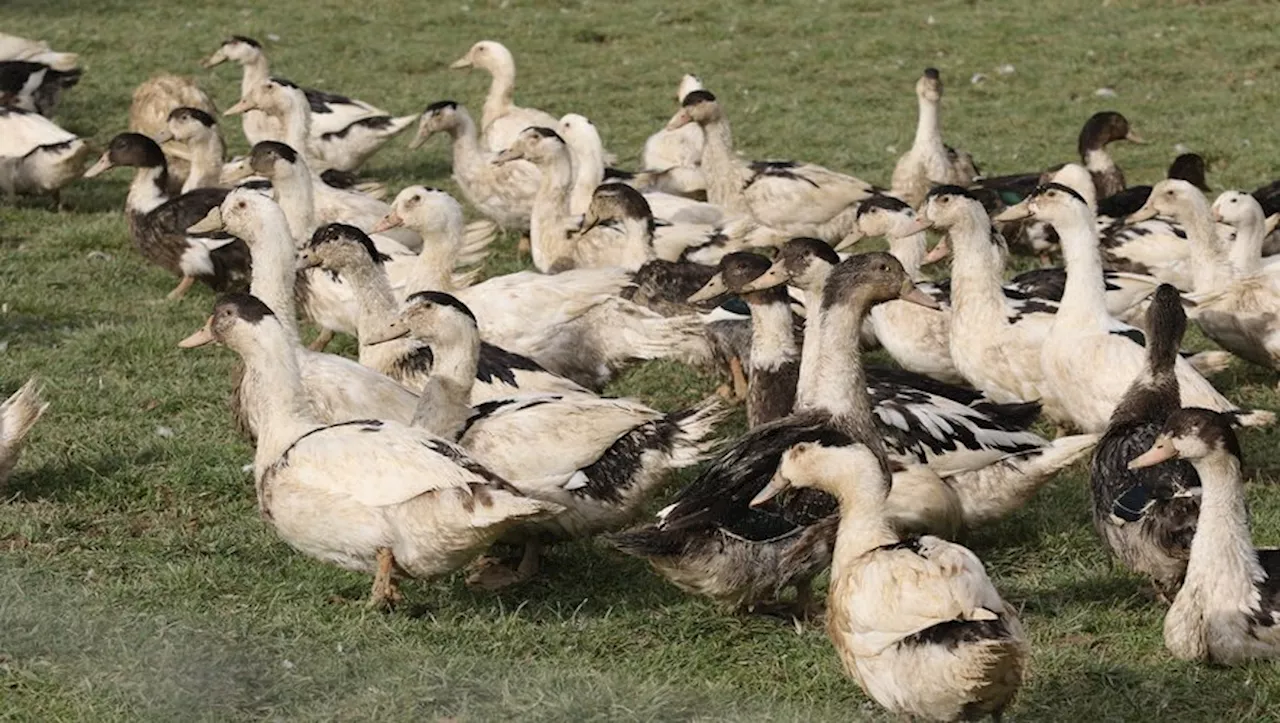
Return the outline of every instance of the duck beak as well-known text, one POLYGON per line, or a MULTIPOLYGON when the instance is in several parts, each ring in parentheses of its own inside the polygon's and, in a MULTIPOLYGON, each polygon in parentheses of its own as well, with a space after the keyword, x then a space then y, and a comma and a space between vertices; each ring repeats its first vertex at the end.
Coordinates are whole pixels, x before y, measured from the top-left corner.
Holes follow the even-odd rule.
POLYGON ((922 216, 917 216, 912 222, 896 229, 890 234, 890 238, 895 240, 918 234, 927 230, 933 227, 933 222, 922 216))
POLYGON ((220 207, 215 207, 211 208, 204 218, 200 221, 188 227, 185 231, 190 234, 201 234, 221 230, 224 226, 221 216, 220 207))
POLYGON ((687 302, 693 304, 704 302, 722 295, 728 292, 727 284, 724 281, 722 273, 717 272, 699 289, 687 298, 687 302))
POLYGON ((1278 225, 1280 225, 1280 213, 1274 214, 1266 218, 1265 225, 1265 234, 1268 235, 1275 231, 1278 225))
POLYGON ((948 256, 951 252, 949 244, 949 236, 941 239, 926 255, 922 260, 922 265, 929 265, 937 263, 948 256))
POLYGON ((524 158, 523 152, 510 148, 508 148, 498 153, 492 160, 493 163, 499 165, 524 158))
POLYGON ((743 293, 764 290, 788 283, 789 277, 781 260, 777 260, 766 272, 740 287, 740 292, 743 293))
POLYGON ((212 327, 213 317, 211 315, 202 327, 192 334, 178 342, 179 348, 195 348, 211 344, 217 342, 212 332, 212 327))
POLYGON ((108 153, 104 153, 95 164, 86 171, 82 176, 86 178, 92 178, 114 167, 108 153))
POLYGON ((689 115, 688 111, 683 108, 674 115, 665 127, 666 130, 673 131, 686 125, 692 121, 692 117, 689 115))
POLYGON ((1162 436, 1157 438, 1151 449, 1129 462, 1127 466, 1131 470, 1149 467, 1178 457, 1178 452, 1169 438, 1162 436))
POLYGON ((229 116, 242 114, 248 111, 258 109, 258 106, 251 100, 243 98, 232 106, 223 111, 223 116, 229 116))
POLYGON ((1028 201, 1024 200, 1012 206, 1008 207, 994 216, 991 220, 1000 223, 1012 222, 1029 218, 1033 215, 1032 210, 1028 201))
POLYGON ((1133 131, 1129 131, 1125 136, 1124 139, 1132 143, 1142 145, 1148 143, 1144 139, 1133 131))
POLYGON ((1211 209, 1211 214, 1214 221, 1218 223, 1224 223, 1222 213, 1220 208, 1214 205, 1211 209))
POLYGON ((754 507, 759 507, 775 497, 790 487, 790 482, 779 473, 775 473, 768 484, 750 501, 749 506, 754 507))
POLYGON ((362 344, 368 346, 386 343, 409 335, 409 330, 402 320, 396 319, 375 330, 366 336, 366 338, 361 340, 362 344))
POLYGON ((395 211, 391 211, 374 225, 369 231, 370 234, 381 233, 394 228, 404 225, 404 221, 402 217, 398 215, 395 211))
POLYGON ((464 69, 473 67, 473 64, 469 56, 465 56, 450 64, 450 69, 464 69))
POLYGON ((1157 209, 1150 204, 1146 204, 1137 211, 1125 218, 1125 224, 1135 224, 1153 218, 1158 215, 1157 209))
POLYGON ((581 217, 579 221, 576 233, 580 235, 587 233, 601 222, 601 218, 593 213, 589 212, 581 217))
POLYGON ((212 68, 226 61, 227 59, 222 49, 220 49, 209 56, 200 60, 199 62, 200 66, 207 69, 212 68))
POLYGON ((416 134, 409 144, 410 150, 415 150, 422 146, 434 132, 428 130, 423 126, 426 124, 420 124, 416 134))
POLYGON ((161 131, 155 135, 153 139, 158 145, 162 145, 175 139, 172 132, 166 129, 161 131))
POLYGON ((853 230, 839 241, 834 247, 837 252, 841 252, 851 248, 866 236, 862 231, 860 227, 855 227, 853 230))
POLYGON ((941 307, 935 299, 917 287, 909 280, 904 283, 900 299, 902 300, 917 304, 932 309, 938 309, 941 307))
POLYGON ((220 174, 220 182, 228 185, 237 183, 242 180, 248 178, 255 174, 247 159, 241 158, 224 165, 220 174))
POLYGON ((321 266, 321 261, 317 255, 313 253, 308 249, 303 249, 298 252, 298 257, 296 263, 296 270, 301 271, 321 266))

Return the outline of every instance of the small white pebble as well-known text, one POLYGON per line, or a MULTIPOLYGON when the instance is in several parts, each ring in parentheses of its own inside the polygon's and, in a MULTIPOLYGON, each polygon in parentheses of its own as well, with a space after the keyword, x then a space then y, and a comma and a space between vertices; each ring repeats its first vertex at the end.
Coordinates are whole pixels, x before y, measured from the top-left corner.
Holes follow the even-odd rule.
POLYGON ((344 653, 344 648, 343 644, 339 643, 337 643, 336 648, 337 652, 340 654, 344 653))
POLYGON ((1250 140, 1246 138, 1241 140, 1241 145, 1246 146, 1246 147, 1251 146, 1251 142, 1250 140))
POLYGON ((1162 38, 1163 37, 1163 33, 1159 31, 1155 31, 1157 32, 1152 33, 1152 37, 1156 39, 1162 38))
POLYGON ((926 20, 927 25, 935 25, 936 23, 935 17, 933 15, 929 15, 926 20))
POLYGON ((0 353, 6 352, 9 345, 9 340, 0 341, 0 353))
POLYGON ((95 250, 89 252, 86 256, 87 260, 98 261, 112 261, 114 257, 107 253, 99 250, 95 250))
POLYGON ((987 75, 980 73, 976 73, 971 76, 970 81, 971 85, 976 85, 985 82, 987 79, 987 75))
POLYGON ((1191 149, 1186 145, 1182 143, 1177 143, 1174 147, 1174 152, 1180 155, 1184 154, 1189 153, 1191 149))
POLYGON ((1245 79, 1242 84, 1247 87, 1255 85, 1256 81, 1253 79, 1245 79))
POLYGON ((243 16, 248 16, 252 13, 252 9, 241 9, 240 14, 243 16))
POLYGON ((282 661, 282 667, 288 670, 291 670, 295 668, 295 664, 291 661, 286 659, 282 661))
POLYGON ((189 20, 186 24, 185 22, 185 27, 190 28, 194 27, 194 22, 190 21, 189 20))
POLYGON ((1103 87, 1097 89, 1094 93, 1095 96, 1105 98, 1112 98, 1117 97, 1117 93, 1114 89, 1107 87, 1103 87))
POLYGON ((1000 75, 1011 75, 1015 73, 1016 69, 1014 65, 1006 63, 998 67, 995 71, 1000 75))
POLYGON ((246 464, 241 467, 241 472, 253 472, 254 466, 251 462, 250 464, 246 464))
POLYGON ((277 42, 281 39, 279 35, 272 33, 268 33, 266 36, 268 40, 273 42, 277 42))
POLYGON ((892 145, 885 146, 885 151, 890 154, 895 154, 898 152, 896 146, 892 145))
POLYGON ((175 433, 172 428, 165 426, 156 426, 155 431, 156 435, 165 438, 172 438, 175 433))
POLYGON ((10 311, 10 307, 8 302, 4 302, 3 304, 0 304, 0 313, 4 313, 6 314, 10 311))
POLYGON ((1096 55, 1095 51, 1091 50, 1087 50, 1089 51, 1086 51, 1086 56, 1092 58, 1096 56, 1096 55))

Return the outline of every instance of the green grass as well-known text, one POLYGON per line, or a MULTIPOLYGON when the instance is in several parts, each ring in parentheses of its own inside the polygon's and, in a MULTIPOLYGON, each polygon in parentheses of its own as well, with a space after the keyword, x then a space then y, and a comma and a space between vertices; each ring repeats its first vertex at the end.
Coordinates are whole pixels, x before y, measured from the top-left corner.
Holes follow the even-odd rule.
MULTIPOLYGON (((499 595, 471 593, 457 577, 407 585, 408 609, 386 616, 334 598, 361 599, 369 580, 294 555, 258 518, 246 464, 252 450, 234 435, 225 406, 232 358, 228 352, 182 352, 173 345, 207 315, 212 295, 202 288, 177 305, 158 302, 174 280, 142 263, 127 240, 121 212, 128 174, 118 172, 67 189, 70 212, 55 215, 40 200, 0 204, 0 382, 5 393, 39 373, 52 403, 0 506, 0 718, 19 720, 327 719, 464 720, 852 720, 881 716, 844 676, 822 631, 729 616, 664 584, 640 564, 589 542, 555 549, 540 581, 499 595)), ((10 0, 0 5, 0 27, 82 53, 87 73, 60 110, 59 121, 101 145, 124 127, 131 88, 159 70, 196 74, 224 108, 235 100, 240 76, 230 67, 204 73, 195 63, 228 34, 281 37, 267 45, 275 72, 308 85, 350 93, 401 113, 450 97, 479 112, 485 79, 445 68, 475 40, 491 36, 511 46, 519 64, 518 103, 591 116, 624 164, 633 164, 644 138, 674 112, 673 87, 682 72, 695 71, 726 101, 740 149, 751 156, 811 159, 884 183, 914 130, 913 82, 923 66, 937 65, 948 83, 943 127, 950 142, 971 151, 990 173, 1023 171, 1072 158, 1078 126, 1095 110, 1120 109, 1152 144, 1115 149, 1132 182, 1158 179, 1180 142, 1209 157, 1214 189, 1253 187, 1273 176, 1280 140, 1274 132, 1276 6, 1264 3, 939 2, 876 10, 871 3, 591 2, 298 2, 210 5, 139 0, 10 0), (1104 85, 1118 91, 1112 100, 1093 96, 1104 85)), ((1280 676, 1270 664, 1227 669, 1174 662, 1161 644, 1162 609, 1145 598, 1141 581, 1112 568, 1088 524, 1086 474, 1078 466, 1012 519, 969 538, 1005 596, 1020 607, 1035 650, 1031 673, 1013 714, 1017 720, 1280 720, 1280 676)), ((1268 484, 1280 464, 1275 431, 1246 435, 1255 540, 1280 544, 1280 497, 1268 484)), ((400 139, 374 158, 366 172, 396 189, 411 182, 449 186, 447 149, 438 141, 413 154, 400 139)), ((661 363, 638 369, 612 388, 668 408, 698 399, 718 382, 661 363)), ((1216 380, 1233 400, 1277 409, 1274 375, 1238 365, 1216 380)), ((226 127, 232 150, 244 151, 237 121, 226 127)), ((498 268, 513 268, 510 238, 498 268)))

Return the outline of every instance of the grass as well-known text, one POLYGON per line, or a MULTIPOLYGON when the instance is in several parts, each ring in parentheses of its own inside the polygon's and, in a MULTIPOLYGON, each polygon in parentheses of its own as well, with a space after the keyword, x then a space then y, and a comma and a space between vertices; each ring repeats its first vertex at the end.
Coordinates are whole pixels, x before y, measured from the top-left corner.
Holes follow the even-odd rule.
MULTIPOLYGON (((368 579, 313 563, 288 550, 258 518, 246 464, 252 452, 232 431, 225 405, 232 356, 225 352, 181 352, 173 344, 203 321, 212 298, 203 288, 178 305, 158 302, 174 280, 141 262, 127 240, 121 213, 128 174, 117 172, 66 190, 71 212, 55 215, 40 200, 0 204, 0 383, 5 394, 39 373, 52 404, 0 505, 0 720, 326 719, 463 720, 850 720, 882 717, 843 675, 823 633, 726 615, 665 585, 642 565, 589 542, 555 549, 543 579, 497 596, 470 592, 457 577, 405 586, 411 608, 385 616, 335 598, 361 599, 368 579)), ((445 68, 476 39, 498 38, 514 49, 520 69, 518 102, 591 116, 625 165, 633 165, 644 137, 670 116, 679 74, 694 70, 726 101, 740 148, 752 156, 812 159, 884 183, 914 129, 913 82, 927 64, 943 69, 946 136, 998 174, 1069 160, 1081 121, 1096 110, 1120 109, 1152 144, 1115 149, 1132 182, 1158 179, 1180 143, 1209 157, 1214 189, 1252 188, 1270 179, 1280 147, 1271 119, 1279 94, 1273 48, 1280 8, 1266 3, 935 2, 876 9, 872 3, 564 2, 410 4, 387 0, 201 4, 135 0, 9 0, 0 6, 0 27, 82 53, 87 73, 60 110, 59 121, 101 145, 124 127, 131 88, 159 70, 194 73, 224 108, 237 97, 239 74, 228 67, 205 73, 195 63, 232 32, 264 39, 277 74, 408 112, 447 97, 480 109, 484 79, 445 68)), ((1012 715, 1019 720, 1280 720, 1280 674, 1266 664, 1227 669, 1174 662, 1161 646, 1162 609, 1145 598, 1142 582, 1112 567, 1089 526, 1085 471, 1077 466, 1011 519, 968 538, 1007 598, 1020 607, 1034 647, 1033 670, 1012 715)), ((1280 496, 1268 485, 1280 467, 1279 432, 1250 432, 1245 439, 1255 540, 1280 544, 1280 496)), ((698 399, 718 383, 671 365, 639 367, 611 389, 670 408, 698 399)), ((368 164, 367 173, 397 189, 411 182, 450 186, 444 143, 411 153, 399 139, 368 164)), ((1278 408, 1273 375, 1237 364, 1216 382, 1241 403, 1278 408)), ((233 150, 244 151, 237 121, 225 128, 233 150)), ((496 269, 514 268, 511 238, 496 269)))

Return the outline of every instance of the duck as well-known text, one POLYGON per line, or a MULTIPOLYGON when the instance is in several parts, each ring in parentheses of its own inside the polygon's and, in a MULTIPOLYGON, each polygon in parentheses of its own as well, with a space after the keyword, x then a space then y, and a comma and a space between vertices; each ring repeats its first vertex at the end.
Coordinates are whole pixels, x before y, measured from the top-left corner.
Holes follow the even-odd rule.
POLYGON ((893 172, 889 194, 902 200, 913 207, 919 206, 930 188, 937 185, 967 185, 973 182, 976 172, 971 158, 947 146, 942 139, 939 117, 939 108, 943 88, 939 71, 933 67, 925 69, 915 88, 918 104, 918 123, 912 147, 897 161, 893 172))
POLYGON ((364 115, 331 130, 315 127, 314 122, 318 115, 311 106, 305 93, 300 87, 284 79, 272 78, 250 88, 237 103, 224 111, 223 115, 236 115, 256 110, 273 119, 281 129, 277 136, 258 139, 283 141, 311 157, 318 168, 352 172, 361 166, 390 139, 418 121, 418 114, 395 117, 384 114, 364 115))
MULTIPOLYGON (((491 322, 480 321, 481 335, 495 345, 487 357, 502 369, 500 375, 487 373, 482 363, 482 381, 494 392, 506 377, 517 378, 513 385, 530 392, 573 393, 603 386, 616 367, 642 354, 655 358, 679 355, 688 335, 702 334, 698 320, 666 319, 616 297, 615 279, 589 270, 587 276, 507 275, 459 291, 457 295, 482 319, 480 308, 492 309, 491 322), (529 308, 541 312, 535 320, 523 318, 529 308), (507 346, 512 340, 522 347, 507 346)), ((321 267, 340 274, 352 287, 360 307, 361 339, 368 337, 369 329, 384 323, 398 312, 400 304, 379 264, 381 257, 362 231, 339 223, 319 228, 307 248, 300 252, 300 267, 321 267)), ((425 381, 431 357, 410 343, 371 345, 361 341, 360 361, 418 390, 425 381)))
MULTIPOLYGON (((569 214, 576 216, 583 215, 590 204, 594 191, 607 177, 604 147, 596 126, 585 116, 571 113, 562 117, 554 129, 561 137, 570 153, 574 179, 569 201, 569 214)), ((712 225, 726 222, 728 218, 723 209, 708 203, 654 190, 643 190, 643 195, 657 218, 671 224, 683 223, 712 225)))
MULTIPOLYGON (((1039 188, 1028 198, 1026 209, 1033 217, 1053 225, 1061 240, 1067 271, 1066 289, 1041 350, 1040 363, 1047 393, 1056 400, 1070 424, 1085 432, 1102 432, 1130 382, 1143 368, 1145 338, 1140 331, 1116 321, 1106 310, 1101 259, 1093 213, 1079 194, 1064 185, 1049 183, 1039 188)), ((1179 359, 1175 364, 1183 404, 1208 407, 1236 414, 1244 426, 1265 426, 1274 422, 1274 414, 1266 411, 1244 411, 1226 399, 1185 360, 1179 359)))
POLYGON ((82 69, 59 70, 42 62, 25 60, 0 60, 0 106, 9 106, 51 117, 61 98, 62 93, 78 84, 82 74, 82 69))
POLYGON ((42 399, 39 381, 32 377, 0 405, 0 491, 5 485, 17 463, 31 430, 47 410, 49 404, 42 399))
POLYGON ((757 507, 789 490, 819 490, 835 497, 840 505, 828 592, 826 630, 848 675, 878 704, 896 715, 942 721, 971 720, 987 715, 998 721, 1022 685, 1030 657, 1030 647, 1014 607, 1002 599, 979 558, 969 549, 936 536, 904 537, 896 528, 889 508, 890 482, 876 453, 865 445, 829 446, 817 441, 799 443, 786 451, 770 484, 751 501, 757 507))
POLYGON ((181 193, 188 193, 199 188, 216 188, 221 185, 222 165, 225 150, 223 141, 214 116, 198 108, 183 106, 170 111, 166 128, 152 137, 162 148, 172 141, 182 145, 189 170, 181 188, 181 193))
POLYGON ((509 147, 524 129, 530 127, 554 127, 558 121, 553 115, 541 110, 516 106, 513 100, 516 72, 513 54, 502 43, 491 40, 481 40, 472 45, 467 53, 450 65, 450 69, 463 69, 478 68, 491 74, 491 84, 482 109, 480 130, 482 141, 490 152, 499 152, 509 147))
POLYGON ((1234 277, 1239 278, 1263 272, 1270 273, 1277 262, 1275 258, 1264 257, 1266 239, 1280 221, 1280 215, 1267 216, 1264 208, 1254 195, 1229 189, 1218 196, 1210 208, 1216 227, 1220 246, 1224 246, 1234 277))
POLYGON ((0 60, 26 60, 41 63, 59 71, 66 72, 73 71, 79 67, 79 57, 77 53, 53 51, 47 42, 30 40, 22 37, 4 33, 0 33, 0 60))
MULTIPOLYGON (((192 78, 166 73, 151 77, 139 84, 133 91, 130 104, 128 130, 154 138, 168 131, 168 118, 175 109, 184 107, 197 109, 216 117, 218 110, 212 99, 192 78)), ((169 170, 171 186, 168 190, 173 194, 181 193, 189 173, 188 161, 181 143, 172 140, 162 144, 169 170)))
POLYGON ((658 516, 658 521, 609 538, 621 552, 646 559, 660 574, 685 591, 710 597, 730 609, 770 609, 778 594, 789 585, 797 588, 796 608, 809 609, 809 581, 829 563, 834 504, 830 497, 809 495, 766 510, 749 509, 746 503, 768 483, 782 453, 795 443, 818 440, 831 445, 865 441, 883 450, 885 474, 895 469, 896 510, 903 529, 934 529, 953 534, 962 526, 985 523, 1019 507, 1056 471, 1088 451, 1096 437, 1065 438, 1050 445, 1025 429, 1035 417, 1035 407, 995 408, 982 404, 967 406, 925 389, 902 385, 889 373, 877 379, 864 372, 855 340, 868 306, 909 293, 911 285, 894 257, 880 252, 851 256, 832 269, 823 293, 821 309, 811 309, 799 371, 795 408, 790 416, 756 427, 733 443, 658 516))
POLYGON ((523 543, 525 551, 515 572, 496 564, 481 569, 471 581, 488 588, 524 581, 536 574, 541 547, 554 541, 586 538, 617 529, 633 521, 649 498, 672 480, 672 473, 700 462, 715 444, 711 434, 724 412, 714 399, 692 408, 664 414, 636 401, 585 396, 543 395, 487 402, 473 407, 471 397, 480 362, 481 339, 475 317, 463 302, 445 292, 425 291, 412 294, 399 316, 372 334, 371 345, 406 336, 431 347, 435 359, 414 424, 456 442, 487 467, 526 495, 561 505, 563 513, 513 531, 503 541, 523 543), (551 448, 558 450, 554 456, 544 452, 551 448))
POLYGON ((256 297, 234 293, 220 298, 205 326, 180 343, 186 348, 216 343, 229 347, 243 359, 260 426, 254 461, 254 476, 260 513, 288 545, 311 558, 347 569, 375 575, 368 604, 378 608, 394 606, 399 600, 397 577, 430 578, 457 571, 518 525, 562 512, 559 505, 525 496, 454 443, 415 427, 384 419, 361 419, 322 424, 308 410, 294 348, 271 309, 256 297))
MULTIPOLYGON (((641 165, 654 179, 655 190, 686 196, 706 198, 706 181, 700 167, 704 141, 704 135, 697 125, 693 124, 670 130, 664 127, 647 138, 641 153, 641 165)), ((684 74, 677 87, 676 101, 679 105, 690 92, 704 89, 701 79, 695 74, 684 74)))
MULTIPOLYGON (((1253 197, 1239 192, 1219 198, 1212 208, 1200 190, 1184 180, 1165 180, 1155 186, 1148 201, 1132 218, 1139 219, 1159 213, 1170 216, 1183 225, 1188 235, 1189 258, 1193 272, 1192 316, 1208 337, 1225 349, 1254 364, 1273 370, 1280 369, 1280 283, 1261 266, 1261 249, 1266 223, 1261 207, 1253 197), (1237 229, 1237 236, 1230 250, 1223 249, 1214 225, 1214 213, 1237 229)), ((1195 406, 1218 407, 1201 403, 1195 406)))
POLYGON ((172 302, 182 299, 197 279, 222 292, 247 282, 249 271, 249 252, 243 241, 224 233, 190 234, 186 229, 204 218, 211 209, 221 204, 227 193, 226 189, 203 188, 171 198, 166 191, 169 183, 166 158, 159 145, 143 134, 127 132, 115 136, 97 162, 84 173, 85 177, 93 177, 116 167, 131 167, 136 169, 125 205, 129 231, 136 247, 145 259, 180 277, 180 283, 165 297, 172 302))
POLYGON ((705 139, 701 166, 706 177, 708 201, 736 215, 752 218, 761 225, 778 232, 784 240, 792 236, 814 236, 830 241, 840 241, 855 225, 856 203, 870 195, 875 188, 862 180, 812 164, 789 161, 764 161, 745 163, 735 156, 730 125, 721 104, 709 90, 695 90, 684 97, 681 109, 666 127, 675 130, 692 122, 703 128, 705 139))
POLYGON ((1242 455, 1231 417, 1208 409, 1189 408, 1173 412, 1164 424, 1150 449, 1130 462, 1131 468, 1140 469, 1174 460, 1189 461, 1200 478, 1202 493, 1200 512, 1190 550, 1185 579, 1165 617, 1163 634, 1165 646, 1176 658, 1232 665, 1255 659, 1272 659, 1280 655, 1280 549, 1255 549, 1251 543, 1243 479, 1241 473, 1242 455))
POLYGON ((80 178, 93 152, 87 142, 38 113, 0 106, 0 189, 6 196, 50 194, 56 205, 61 206, 60 190, 74 180, 80 178))
POLYGON ((540 187, 541 174, 537 166, 525 159, 498 164, 493 162, 498 154, 483 146, 474 122, 466 108, 451 99, 428 104, 420 119, 417 133, 409 147, 418 148, 436 133, 447 133, 453 140, 453 178, 469 203, 481 213, 508 230, 528 233, 535 195, 540 187))
MULTIPOLYGON (((412 421, 418 402, 418 394, 388 377, 345 357, 308 349, 301 345, 297 319, 297 299, 306 299, 306 284, 297 271, 297 254, 287 219, 281 207, 269 197, 250 189, 239 188, 229 191, 221 204, 211 209, 206 217, 187 230, 194 233, 227 232, 240 239, 247 245, 252 257, 250 293, 270 308, 295 353, 302 388, 310 414, 323 424, 365 418, 389 419, 405 424, 412 421)), ((250 400, 251 380, 239 373, 231 401, 233 419, 238 430, 250 439, 256 439, 260 428, 259 410, 250 400)))
POLYGON ((1136 456, 1150 448, 1168 417, 1181 407, 1178 378, 1175 369, 1178 346, 1187 325, 1179 293, 1172 285, 1159 286, 1148 308, 1146 362, 1141 373, 1133 379, 1109 421, 1092 457, 1090 472, 1094 528, 1116 558, 1129 569, 1151 580, 1159 597, 1170 602, 1183 580, 1200 505, 1200 482, 1194 468, 1186 461, 1133 470, 1127 465, 1136 456))
MULTIPOLYGON (((1149 185, 1128 186, 1122 191, 1098 201, 1097 214, 1100 224, 1122 220, 1140 210, 1150 196, 1153 187, 1149 185)), ((1207 194, 1210 190, 1207 184, 1207 167, 1204 157, 1195 153, 1184 153, 1175 157, 1167 171, 1166 178, 1185 180, 1207 194)))

